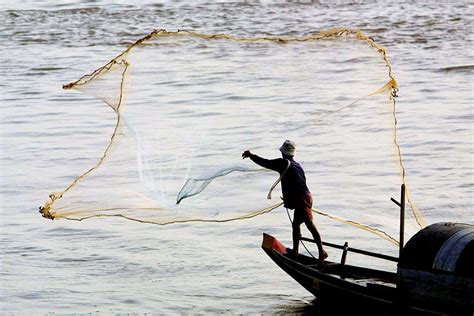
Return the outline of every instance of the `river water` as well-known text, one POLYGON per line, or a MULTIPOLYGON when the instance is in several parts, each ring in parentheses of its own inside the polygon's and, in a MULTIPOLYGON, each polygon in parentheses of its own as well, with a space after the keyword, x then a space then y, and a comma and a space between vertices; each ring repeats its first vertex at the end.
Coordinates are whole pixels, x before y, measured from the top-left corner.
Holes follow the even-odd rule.
MULTIPOLYGON (((0 155, 1 239, 0 311, 19 313, 121 313, 144 312, 169 313, 310 313, 314 311, 313 297, 281 271, 260 249, 261 233, 265 231, 276 235, 288 245, 291 240, 291 229, 283 209, 249 220, 223 224, 205 224, 158 226, 108 219, 93 219, 81 222, 47 221, 36 212, 50 193, 62 189, 95 163, 106 145, 115 124, 115 118, 105 106, 95 108, 91 116, 91 99, 62 90, 61 86, 99 67, 121 52, 131 43, 155 29, 179 30, 184 29, 207 33, 223 33, 248 37, 262 35, 302 35, 335 27, 344 27, 360 29, 386 47, 400 87, 397 104, 398 136, 413 197, 429 223, 444 221, 473 223, 474 117, 472 3, 462 1, 439 3, 433 1, 385 3, 376 1, 365 4, 345 2, 322 3, 272 1, 204 3, 166 2, 159 5, 152 1, 72 1, 61 3, 54 1, 6 1, 0 3, 1 77, 0 109, 1 113, 0 155)), ((374 245, 372 237, 324 218, 315 217, 324 239, 339 242, 350 240, 352 246, 396 255, 397 249, 386 242, 374 245)), ((348 262, 392 270, 396 267, 353 256, 348 262)), ((330 259, 338 261, 340 253, 331 250, 330 259)), ((398 183, 394 183, 393 196, 398 196, 398 183)))

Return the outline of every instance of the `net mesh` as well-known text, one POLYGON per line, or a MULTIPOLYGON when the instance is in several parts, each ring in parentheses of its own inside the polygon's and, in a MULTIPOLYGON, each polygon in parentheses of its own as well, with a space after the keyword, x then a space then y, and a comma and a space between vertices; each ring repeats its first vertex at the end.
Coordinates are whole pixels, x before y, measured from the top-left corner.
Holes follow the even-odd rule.
MULTIPOLYGON (((250 218, 268 212, 282 205, 279 198, 267 199, 268 189, 279 175, 240 159, 240 153, 248 148, 262 156, 277 158, 279 145, 286 139, 295 140, 298 149, 296 159, 303 164, 308 178, 308 185, 315 198, 315 212, 370 231, 396 244, 398 212, 387 200, 401 182, 406 184, 401 152, 397 141, 395 97, 398 89, 385 49, 360 31, 341 28, 299 37, 271 37, 240 38, 222 34, 204 34, 187 31, 168 32, 164 30, 154 31, 136 42, 104 66, 63 87, 81 91, 105 102, 116 113, 116 125, 108 145, 99 161, 61 192, 52 193, 41 209, 42 216, 52 219, 81 220, 94 217, 120 217, 145 223, 166 224, 184 222, 221 222, 250 218)), ((415 230, 425 225, 424 219, 407 191, 415 230)))

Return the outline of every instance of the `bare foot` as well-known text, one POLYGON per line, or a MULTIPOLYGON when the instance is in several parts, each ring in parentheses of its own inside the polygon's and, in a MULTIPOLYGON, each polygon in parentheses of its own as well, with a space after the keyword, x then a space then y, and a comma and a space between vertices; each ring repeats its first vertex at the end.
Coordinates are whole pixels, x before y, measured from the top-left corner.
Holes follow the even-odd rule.
POLYGON ((321 262, 322 262, 328 258, 328 253, 327 255, 326 251, 323 250, 322 255, 320 252, 318 260, 321 262))

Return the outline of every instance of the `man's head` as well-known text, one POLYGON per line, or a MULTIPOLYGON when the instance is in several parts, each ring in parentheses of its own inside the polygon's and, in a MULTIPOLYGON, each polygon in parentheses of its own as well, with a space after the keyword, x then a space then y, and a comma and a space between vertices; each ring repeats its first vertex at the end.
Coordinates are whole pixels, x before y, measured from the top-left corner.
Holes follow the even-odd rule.
POLYGON ((286 140, 279 149, 280 151, 284 156, 293 157, 295 153, 296 147, 294 142, 289 140, 286 140))

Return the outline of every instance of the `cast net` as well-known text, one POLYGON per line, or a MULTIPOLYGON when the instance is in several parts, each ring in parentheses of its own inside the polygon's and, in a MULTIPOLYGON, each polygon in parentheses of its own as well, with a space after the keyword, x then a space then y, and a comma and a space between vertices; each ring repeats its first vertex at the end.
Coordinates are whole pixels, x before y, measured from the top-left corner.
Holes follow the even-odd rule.
MULTIPOLYGON (((78 90, 105 102, 116 113, 117 121, 111 139, 100 160, 61 192, 53 193, 41 209, 43 216, 53 219, 83 220, 88 218, 114 216, 147 223, 164 224, 187 222, 221 222, 249 218, 271 211, 282 204, 277 191, 272 199, 267 199, 268 190, 278 176, 275 172, 263 170, 248 160, 241 160, 240 153, 246 149, 268 158, 279 157, 278 147, 287 138, 297 143, 296 159, 305 167, 309 187, 314 196, 316 211, 384 236, 395 235, 398 227, 398 209, 388 200, 405 180, 405 173, 396 137, 395 96, 398 88, 387 58, 386 50, 360 31, 347 29, 335 29, 299 37, 271 37, 239 38, 221 34, 201 34, 187 31, 169 32, 162 30, 153 32, 133 44, 106 65, 63 88, 78 90)), ((408 196, 414 221, 423 226, 423 218, 408 196)))

